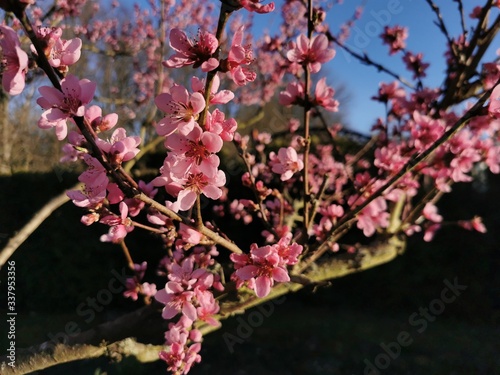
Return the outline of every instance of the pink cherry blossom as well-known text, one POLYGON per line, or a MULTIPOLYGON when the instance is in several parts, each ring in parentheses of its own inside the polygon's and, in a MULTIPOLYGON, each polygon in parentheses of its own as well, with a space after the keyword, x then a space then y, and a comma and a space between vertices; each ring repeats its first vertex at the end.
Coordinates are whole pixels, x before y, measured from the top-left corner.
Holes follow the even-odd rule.
POLYGON ((292 43, 292 48, 287 53, 287 58, 292 62, 300 63, 307 66, 311 73, 316 73, 320 71, 322 64, 332 59, 335 55, 335 50, 329 48, 327 37, 323 34, 319 34, 313 37, 309 40, 303 33, 297 37, 296 43, 292 43))
POLYGON ((187 135, 177 134, 173 134, 168 137, 165 142, 165 146, 176 154, 177 160, 171 171, 173 174, 181 176, 192 169, 192 166, 197 165, 200 171, 211 178, 216 175, 219 164, 219 157, 214 154, 221 150, 223 142, 220 136, 214 133, 208 132, 203 132, 199 125, 195 124, 192 130, 187 135))
POLYGON ((94 130, 99 132, 103 132, 108 130, 112 128, 117 124, 118 120, 118 116, 115 112, 104 116, 102 116, 102 110, 98 105, 93 105, 87 108, 86 108, 84 116, 89 122, 94 130))
POLYGON ((162 317, 167 320, 172 318, 180 312, 188 318, 193 321, 197 319, 197 313, 193 303, 194 291, 186 291, 179 283, 170 281, 166 283, 165 287, 156 293, 155 298, 157 301, 165 305, 162 312, 162 317))
POLYGON ((11 95, 17 95, 21 93, 25 86, 25 76, 28 69, 28 55, 21 49, 19 39, 17 33, 11 28, 4 25, 0 25, 0 46, 2 50, 2 86, 7 93, 11 95))
POLYGON ((242 259, 235 254, 231 254, 231 260, 236 263, 235 266, 237 268, 234 274, 236 277, 244 281, 248 281, 252 280, 252 286, 257 296, 261 298, 268 295, 275 281, 280 282, 286 282, 290 281, 287 269, 281 263, 281 259, 278 253, 278 248, 271 246, 257 247, 257 244, 252 244, 248 260, 248 264, 242 263, 242 259))
POLYGON ((219 199, 222 194, 220 187, 226 183, 225 173, 219 170, 212 178, 210 178, 202 173, 194 171, 196 173, 190 173, 183 182, 184 187, 179 193, 177 197, 177 201, 179 204, 179 210, 186 211, 192 207, 198 195, 202 194, 209 198, 214 200, 219 199))
POLYGON ((111 162, 119 164, 126 161, 133 159, 140 151, 137 147, 141 142, 141 138, 138 136, 126 136, 126 130, 123 128, 119 128, 115 130, 110 138, 107 142, 100 139, 96 141, 100 149, 109 155, 111 162))
POLYGON ((184 135, 188 133, 193 129, 198 116, 204 109, 206 104, 203 95, 198 92, 189 94, 186 88, 180 85, 175 84, 171 88, 169 93, 162 93, 155 98, 155 103, 159 109, 163 111, 166 115, 156 126, 157 133, 162 136, 168 136, 178 129, 184 135))
POLYGON ((390 55, 392 55, 406 47, 405 41, 408 37, 408 28, 397 25, 393 27, 385 26, 384 28, 384 32, 380 35, 384 43, 390 47, 390 55))
POLYGON ((232 79, 239 86, 243 86, 250 82, 254 81, 256 77, 256 73, 249 70, 244 66, 250 64, 254 61, 253 54, 250 46, 242 46, 245 26, 241 26, 235 33, 233 37, 229 53, 228 58, 224 60, 224 66, 222 67, 222 71, 229 71, 232 79))
POLYGON ((280 179, 283 181, 289 180, 296 172, 300 171, 304 168, 304 164, 293 147, 289 147, 285 148, 283 147, 279 149, 277 156, 273 151, 269 154, 270 162, 273 172, 281 175, 280 179))
POLYGON ((92 100, 96 86, 96 83, 86 79, 78 80, 78 78, 69 74, 61 82, 61 91, 49 86, 43 86, 38 89, 42 97, 38 98, 37 102, 45 111, 38 122, 38 126, 43 129, 47 129, 55 127, 57 139, 61 140, 65 138, 67 134, 67 120, 74 116, 84 116, 85 112, 85 106, 92 100))
MULTIPOLYGON (((82 40, 79 38, 75 38, 68 40, 61 39, 62 33, 62 28, 55 28, 41 27, 37 29, 37 37, 42 40, 45 45, 45 54, 51 66, 55 67, 62 71, 67 71, 67 67, 77 62, 80 58, 81 54, 82 40)), ((34 53, 37 53, 33 45, 31 48, 34 53)))
POLYGON ((134 229, 131 221, 128 217, 128 206, 123 202, 119 203, 120 216, 112 214, 101 218, 100 222, 104 224, 110 225, 110 228, 108 234, 102 235, 99 239, 104 242, 120 243, 126 236, 130 232, 134 229))
POLYGON ((383 197, 379 197, 374 200, 367 206, 361 210, 357 217, 358 218, 357 227, 362 230, 364 235, 368 237, 372 236, 375 233, 377 228, 386 228, 389 224, 389 214, 387 211, 387 202, 383 197))
POLYGON ((177 28, 175 28, 170 31, 170 46, 177 52, 162 64, 168 67, 179 68, 188 65, 193 65, 194 68, 202 67, 202 71, 207 72, 213 70, 218 67, 219 63, 217 59, 212 56, 218 48, 218 41, 216 37, 210 33, 205 31, 198 31, 198 40, 190 40, 184 32, 177 28))
POLYGON ((215 109, 212 113, 208 112, 207 115, 207 120, 205 126, 206 130, 216 134, 220 136, 223 141, 232 141, 234 137, 234 134, 237 128, 237 121, 233 118, 225 119, 225 114, 221 110, 215 109))
POLYGON ((290 106, 295 104, 300 105, 304 105, 304 99, 305 95, 304 90, 304 84, 301 82, 292 82, 287 85, 286 90, 280 92, 279 97, 279 104, 286 106, 290 106))
POLYGON ((324 77, 318 81, 316 85, 315 92, 314 104, 332 112, 337 112, 338 110, 339 102, 333 98, 335 91, 334 89, 326 85, 326 77, 324 77))
POLYGON ((272 12, 275 8, 275 6, 274 2, 264 5, 261 4, 261 0, 238 0, 240 5, 246 9, 247 10, 251 12, 262 13, 260 14, 272 12))
POLYGON ((422 61, 423 56, 422 52, 415 55, 410 52, 408 52, 404 55, 403 60, 406 64, 408 70, 413 73, 413 77, 414 79, 426 77, 426 70, 429 66, 429 64, 422 61))
POLYGON ((442 216, 438 214, 438 210, 436 206, 435 205, 431 203, 427 203, 424 208, 422 212, 424 217, 428 220, 435 223, 439 223, 443 220, 442 216))

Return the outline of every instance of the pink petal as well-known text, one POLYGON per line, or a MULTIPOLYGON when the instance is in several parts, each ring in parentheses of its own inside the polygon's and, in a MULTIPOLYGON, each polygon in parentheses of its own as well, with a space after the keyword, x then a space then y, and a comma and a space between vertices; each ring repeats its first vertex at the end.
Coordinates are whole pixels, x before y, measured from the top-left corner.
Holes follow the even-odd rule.
POLYGON ((255 287, 255 292, 257 296, 257 297, 262 298, 266 296, 270 293, 272 281, 269 277, 262 276, 256 278, 255 287))

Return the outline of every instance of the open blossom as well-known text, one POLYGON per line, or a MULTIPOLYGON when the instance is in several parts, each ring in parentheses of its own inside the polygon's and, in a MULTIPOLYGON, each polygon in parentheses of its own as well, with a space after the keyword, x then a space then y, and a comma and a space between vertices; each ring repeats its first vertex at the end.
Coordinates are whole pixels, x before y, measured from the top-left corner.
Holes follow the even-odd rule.
POLYGON ((4 25, 0 25, 0 46, 2 50, 2 86, 7 93, 11 95, 17 95, 21 93, 25 86, 25 76, 28 69, 28 55, 21 49, 19 39, 17 33, 11 28, 4 25))
POLYGON ((117 124, 118 120, 118 115, 115 113, 111 113, 102 117, 102 110, 98 105, 93 105, 87 108, 86 108, 84 116, 87 119, 94 130, 99 132, 103 132, 112 128, 117 124))
POLYGON ((243 46, 244 26, 241 26, 235 33, 233 37, 228 57, 225 61, 225 66, 223 71, 229 71, 232 79, 238 86, 242 86, 250 82, 254 81, 256 77, 256 73, 247 69, 244 65, 249 65, 254 61, 253 54, 250 46, 243 46))
POLYGON ((407 52, 404 56, 403 59, 409 71, 413 72, 413 77, 414 79, 426 77, 426 70, 429 66, 429 64, 422 61, 423 56, 422 52, 415 55, 411 52, 407 52))
POLYGON ((100 222, 111 226, 107 234, 101 236, 100 239, 103 242, 109 242, 118 243, 126 237, 126 235, 134 229, 134 227, 131 220, 128 216, 128 206, 123 202, 119 203, 120 216, 114 215, 109 215, 101 218, 100 222))
POLYGON ((193 65, 194 68, 202 67, 202 71, 207 72, 213 70, 218 67, 219 63, 217 59, 212 56, 218 48, 218 39, 212 34, 205 31, 198 31, 198 40, 190 40, 184 32, 177 28, 175 28, 170 31, 170 46, 177 52, 162 64, 168 67, 179 68, 188 65, 193 65))
POLYGON ((180 210, 185 211, 190 209, 194 204, 198 195, 202 194, 211 199, 219 199, 222 195, 221 187, 225 185, 226 179, 224 172, 219 169, 211 178, 200 171, 198 165, 193 165, 190 171, 186 172, 183 176, 179 176, 172 173, 172 168, 176 162, 175 157, 172 152, 165 160, 163 165, 160 169, 161 176, 155 178, 152 182, 154 186, 164 186, 166 191, 173 196, 177 198, 177 204, 180 210))
POLYGON ((334 89, 326 85, 326 77, 321 78, 316 85, 315 92, 314 104, 320 106, 329 111, 334 112, 338 111, 339 102, 333 98, 335 91, 334 89))
POLYGON ((160 120, 156 126, 157 133, 162 136, 168 136, 178 129, 180 133, 184 135, 192 131, 199 114, 205 109, 205 100, 202 94, 198 92, 190 94, 185 87, 175 84, 171 88, 169 93, 162 93, 155 98, 155 103, 159 109, 163 111, 167 116, 160 120))
POLYGON ((279 97, 279 102, 281 105, 288 106, 295 104, 304 105, 304 86, 302 82, 292 82, 287 85, 286 90, 280 92, 279 97))
MULTIPOLYGON (((74 64, 79 60, 81 55, 82 41, 80 38, 75 38, 68 40, 61 39, 63 29, 59 28, 40 27, 37 31, 37 37, 43 41, 45 45, 45 54, 51 66, 62 71, 67 71, 67 67, 74 64)), ((35 54, 36 50, 33 45, 31 48, 35 54)))
POLYGON ((217 109, 216 109, 211 113, 207 111, 207 120, 205 126, 206 129, 211 132, 219 135, 223 141, 232 141, 234 137, 235 132, 237 128, 237 121, 233 118, 225 119, 225 113, 217 109))
POLYGON ((329 48, 328 38, 323 34, 319 34, 313 37, 309 40, 303 33, 297 37, 296 43, 292 44, 292 49, 287 52, 287 57, 290 61, 307 65, 312 74, 320 71, 322 64, 332 59, 335 55, 335 50, 329 48))
POLYGON ((165 142, 165 146, 176 154, 177 161, 173 166, 171 171, 173 174, 182 176, 187 172, 191 171, 193 165, 197 165, 200 171, 209 177, 214 177, 217 172, 217 168, 220 162, 219 157, 214 154, 221 150, 223 141, 219 135, 211 132, 204 132, 199 125, 195 124, 193 130, 186 135, 178 134, 173 134, 168 137, 165 142))
POLYGON ((295 149, 291 147, 285 148, 283 147, 279 149, 277 156, 273 151, 270 155, 272 170, 275 173, 281 174, 281 180, 284 181, 289 180, 296 172, 301 171, 304 167, 303 161, 299 157, 295 149))
POLYGON ((389 45, 390 49, 390 54, 392 55, 406 47, 405 41, 408 37, 408 29, 397 25, 393 27, 385 26, 384 31, 380 36, 385 44, 389 45))
POLYGON ((265 5, 261 4, 260 0, 239 0, 240 5, 249 11, 264 14, 262 13, 267 13, 271 12, 275 9, 275 5, 274 2, 265 5))
POLYGON ((141 143, 141 138, 138 136, 126 136, 126 130, 123 128, 117 128, 113 133, 108 142, 99 139, 97 142, 99 147, 103 151, 108 154, 112 162, 120 164, 123 162, 133 159, 140 151, 137 147, 141 143))
POLYGON ((364 235, 368 237, 372 236, 376 231, 376 229, 380 227, 384 228, 389 225, 389 214, 387 211, 387 202, 383 197, 379 197, 374 200, 371 203, 361 210, 357 217, 358 218, 357 227, 362 230, 364 235))
POLYGON ((85 105, 92 100, 96 86, 96 83, 86 79, 78 80, 78 78, 72 75, 67 75, 61 82, 61 91, 53 87, 47 86, 40 87, 39 91, 42 97, 38 98, 37 102, 45 111, 38 122, 38 126, 44 130, 55 126, 57 139, 61 140, 65 138, 67 134, 67 125, 66 121, 73 116, 84 116, 85 112, 85 105))
POLYGON ((234 278, 244 281, 249 281, 257 296, 261 298, 268 295, 275 281, 280 282, 286 282, 290 281, 289 275, 281 257, 278 253, 278 247, 268 245, 263 247, 259 247, 255 244, 251 244, 250 255, 242 254, 231 254, 230 258, 235 264, 236 271, 234 273, 234 278))

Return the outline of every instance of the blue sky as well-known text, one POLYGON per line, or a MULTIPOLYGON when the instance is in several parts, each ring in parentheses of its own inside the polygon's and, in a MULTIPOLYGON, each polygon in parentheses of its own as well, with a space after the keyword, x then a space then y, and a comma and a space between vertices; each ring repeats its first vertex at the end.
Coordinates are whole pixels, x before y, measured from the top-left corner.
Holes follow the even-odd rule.
MULTIPOLYGON (((424 0, 372 0, 367 2, 362 18, 358 20, 351 32, 351 37, 346 44, 359 53, 365 52, 375 61, 381 63, 402 76, 411 81, 412 76, 405 68, 401 60, 401 54, 388 56, 389 47, 382 45, 379 36, 385 24, 406 26, 409 30, 409 37, 407 41, 407 49, 415 53, 423 52, 425 62, 431 62, 424 84, 433 87, 439 87, 444 76, 445 66, 444 54, 446 41, 434 23, 436 17, 424 0)), ((378 73, 374 67, 364 65, 342 50, 338 49, 336 56, 327 66, 329 76, 328 81, 330 85, 342 84, 347 87, 351 98, 346 105, 347 119, 351 128, 366 133, 378 116, 384 116, 384 106, 369 99, 377 93, 379 82, 392 82, 394 78, 382 73, 378 73)), ((440 7, 450 34, 455 38, 461 31, 459 14, 457 4, 450 0, 435 0, 436 4, 440 7)), ((337 31, 340 24, 350 17, 361 0, 351 0, 335 6, 327 12, 327 20, 332 30, 337 31)), ((275 28, 279 23, 279 13, 256 16, 256 22, 262 21, 262 27, 275 28)), ((472 1, 464 0, 467 27, 474 25, 468 15, 473 7, 484 1, 472 1)), ((495 47, 488 55, 492 60, 495 56, 495 47)), ((497 39, 496 46, 500 47, 497 39)))

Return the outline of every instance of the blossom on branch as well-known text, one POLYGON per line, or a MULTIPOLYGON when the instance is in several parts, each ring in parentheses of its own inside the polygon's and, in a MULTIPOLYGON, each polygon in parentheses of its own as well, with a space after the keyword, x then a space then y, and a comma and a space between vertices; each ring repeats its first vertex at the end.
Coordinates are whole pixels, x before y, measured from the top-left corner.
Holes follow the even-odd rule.
POLYGON ((156 124, 156 132, 162 136, 168 136, 178 129, 180 133, 185 135, 192 131, 199 114, 202 112, 206 105, 205 100, 202 94, 198 92, 190 94, 185 87, 175 84, 170 88, 170 93, 162 93, 155 98, 155 105, 167 115, 156 124))
POLYGON ((67 120, 75 116, 84 116, 85 112, 85 106, 92 100, 96 87, 96 83, 86 79, 79 80, 74 75, 69 75, 61 81, 61 91, 53 87, 47 86, 40 87, 39 91, 42 97, 38 98, 37 102, 45 111, 38 122, 38 126, 43 129, 48 129, 54 127, 58 140, 64 139, 67 134, 67 120))
POLYGON ((299 157, 296 151, 293 147, 289 147, 285 148, 283 147, 279 149, 277 156, 274 152, 270 152, 270 164, 273 172, 281 175, 280 179, 283 181, 289 180, 296 172, 301 171, 304 167, 304 163, 299 157))
POLYGON ((251 12, 262 13, 260 14, 268 13, 274 11, 275 7, 275 6, 274 2, 264 5, 261 4, 260 0, 238 0, 241 6, 247 10, 251 12))
POLYGON ((311 73, 316 73, 320 71, 321 65, 330 60, 335 56, 335 50, 329 48, 329 43, 327 37, 323 34, 319 34, 313 37, 309 40, 303 33, 296 38, 296 43, 292 43, 292 48, 287 53, 287 58, 292 62, 300 63, 308 67, 311 73))
POLYGON ((11 95, 17 95, 21 93, 25 86, 25 76, 28 69, 28 55, 21 49, 19 39, 17 33, 11 28, 4 25, 0 25, 0 46, 2 50, 2 58, 1 62, 2 66, 2 85, 4 90, 11 95))
POLYGON ((406 46, 405 41, 408 37, 408 28, 397 25, 393 27, 385 26, 384 31, 380 36, 385 44, 387 44, 390 48, 390 55, 392 55, 399 51, 404 49, 406 46))
POLYGON ((249 45, 243 47, 244 26, 241 26, 235 33, 233 37, 229 53, 228 58, 221 61, 221 71, 229 72, 232 79, 239 86, 243 86, 250 82, 254 81, 256 78, 256 73, 249 70, 244 66, 251 64, 254 60, 253 53, 249 45))
MULTIPOLYGON (((37 29, 37 36, 43 45, 45 55, 47 58, 50 65, 64 73, 68 71, 68 66, 72 65, 78 61, 81 55, 82 41, 80 38, 74 38, 69 40, 65 40, 61 38, 63 32, 61 28, 55 28, 41 27, 37 29)), ((36 49, 32 44, 31 49, 36 55, 36 49)))
POLYGON ((238 283, 240 287, 245 281, 249 281, 257 296, 261 298, 268 295, 275 281, 280 282, 286 282, 290 281, 287 269, 284 265, 283 261, 278 252, 279 248, 275 246, 268 245, 263 247, 259 247, 255 244, 251 244, 250 255, 242 254, 231 254, 230 257, 235 264, 236 270, 231 278, 235 279, 240 281, 238 283))
POLYGON ((170 31, 170 46, 177 52, 167 60, 163 62, 164 66, 172 68, 178 68, 189 65, 193 65, 193 68, 197 68, 201 66, 202 71, 207 72, 216 69, 219 64, 218 60, 212 56, 216 51, 218 47, 218 40, 214 35, 208 32, 199 30, 198 35, 198 39, 190 40, 184 32, 177 28, 175 28, 170 31))

